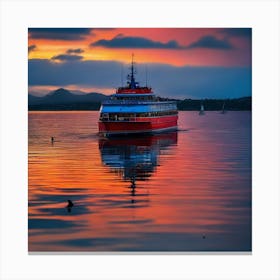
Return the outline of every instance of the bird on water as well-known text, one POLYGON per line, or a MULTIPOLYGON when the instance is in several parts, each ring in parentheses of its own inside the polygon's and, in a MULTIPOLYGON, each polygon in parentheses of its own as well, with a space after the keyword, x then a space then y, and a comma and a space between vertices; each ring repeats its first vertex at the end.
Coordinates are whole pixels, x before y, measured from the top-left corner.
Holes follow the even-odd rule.
POLYGON ((71 210, 74 205, 74 203, 70 200, 66 200, 68 201, 68 205, 66 207, 69 213, 70 211, 71 213, 71 210))
POLYGON ((72 201, 70 200, 68 200, 68 204, 67 207, 73 207, 74 205, 72 201))

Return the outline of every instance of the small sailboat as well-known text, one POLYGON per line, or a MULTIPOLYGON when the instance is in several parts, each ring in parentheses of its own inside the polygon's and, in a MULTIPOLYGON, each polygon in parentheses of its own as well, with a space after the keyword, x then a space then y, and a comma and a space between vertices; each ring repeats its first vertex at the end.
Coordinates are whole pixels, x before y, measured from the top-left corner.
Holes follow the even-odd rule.
POLYGON ((221 112, 219 113, 224 114, 226 113, 225 106, 225 101, 224 101, 221 112))
POLYGON ((204 107, 204 106, 201 102, 201 107, 199 113, 199 115, 204 115, 205 114, 204 107))

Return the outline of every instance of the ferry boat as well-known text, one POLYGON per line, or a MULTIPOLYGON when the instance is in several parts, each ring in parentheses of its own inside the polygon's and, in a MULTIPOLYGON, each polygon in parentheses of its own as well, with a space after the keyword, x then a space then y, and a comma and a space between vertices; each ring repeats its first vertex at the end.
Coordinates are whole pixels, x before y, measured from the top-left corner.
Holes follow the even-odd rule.
POLYGON ((173 130, 177 130, 177 126, 178 114, 176 102, 174 101, 165 100, 155 95, 151 87, 146 86, 144 87, 139 85, 139 84, 135 79, 135 68, 133 59, 133 55, 130 69, 130 73, 127 77, 127 86, 117 88, 116 93, 110 96, 110 98, 102 103, 100 110, 99 127, 99 133, 104 136, 151 133, 155 133, 173 130))

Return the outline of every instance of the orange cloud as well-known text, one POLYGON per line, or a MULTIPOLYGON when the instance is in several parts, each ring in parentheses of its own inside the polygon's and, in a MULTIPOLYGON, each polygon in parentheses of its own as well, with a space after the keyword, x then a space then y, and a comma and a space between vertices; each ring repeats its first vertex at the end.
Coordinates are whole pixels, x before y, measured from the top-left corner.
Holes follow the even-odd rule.
POLYGON ((175 42, 180 46, 187 46, 193 44, 206 36, 211 36, 219 41, 223 39, 225 35, 220 29, 210 28, 118 28, 114 29, 95 29, 87 34, 79 40, 70 40, 35 38, 29 37, 29 45, 37 45, 37 52, 30 52, 29 59, 38 58, 50 59, 55 56, 65 53, 70 49, 83 49, 83 60, 113 60, 128 63, 131 59, 131 53, 135 53, 136 61, 140 63, 161 63, 170 64, 176 66, 190 65, 205 66, 248 66, 251 62, 251 45, 242 37, 234 36, 235 32, 228 33, 233 35, 229 37, 229 42, 237 46, 231 50, 223 50, 199 48, 190 50, 186 50, 177 48, 119 48, 107 48, 100 46, 94 46, 90 47, 90 44, 95 43, 101 40, 111 40, 119 35, 129 37, 140 37, 153 42, 159 42, 159 44, 166 45, 171 41, 175 42))

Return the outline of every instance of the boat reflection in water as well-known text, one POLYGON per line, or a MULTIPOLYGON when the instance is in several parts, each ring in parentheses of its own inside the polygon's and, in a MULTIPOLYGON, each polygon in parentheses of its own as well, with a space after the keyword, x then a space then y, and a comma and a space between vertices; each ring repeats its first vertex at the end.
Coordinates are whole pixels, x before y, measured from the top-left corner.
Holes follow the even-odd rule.
POLYGON ((149 179, 153 172, 155 172, 158 164, 161 151, 168 149, 177 144, 177 131, 162 134, 134 136, 122 136, 111 138, 103 138, 99 140, 99 147, 103 164, 109 167, 111 171, 116 173, 125 181, 130 181, 131 195, 136 196, 136 187, 137 181, 144 181, 149 179))

